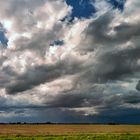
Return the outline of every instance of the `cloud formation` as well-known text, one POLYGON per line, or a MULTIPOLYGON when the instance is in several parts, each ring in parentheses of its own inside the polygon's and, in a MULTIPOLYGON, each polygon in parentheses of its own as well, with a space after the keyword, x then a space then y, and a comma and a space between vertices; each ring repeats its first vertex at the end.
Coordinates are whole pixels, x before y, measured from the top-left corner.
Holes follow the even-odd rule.
POLYGON ((74 12, 73 7, 63 0, 21 0, 9 0, 0 2, 1 7, 0 12, 0 41, 7 38, 6 47, 0 46, 0 105, 0 121, 25 121, 27 120, 35 122, 51 121, 56 122, 119 122, 138 123, 135 118, 140 117, 140 69, 140 29, 139 8, 140 2, 137 0, 127 1, 121 10, 115 9, 107 0, 99 1, 91 1, 90 6, 92 5, 96 12, 89 16, 85 17, 73 17, 73 20, 69 20, 74 12), (56 111, 59 116, 56 117, 56 111), (123 120, 125 116, 127 119, 123 120))

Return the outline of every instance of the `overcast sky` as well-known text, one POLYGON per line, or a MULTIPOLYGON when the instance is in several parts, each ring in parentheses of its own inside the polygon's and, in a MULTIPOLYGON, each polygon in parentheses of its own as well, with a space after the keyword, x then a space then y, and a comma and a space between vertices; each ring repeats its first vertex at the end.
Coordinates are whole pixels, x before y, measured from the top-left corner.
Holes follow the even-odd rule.
POLYGON ((111 122, 122 123, 140 123, 140 35, 140 0, 0 0, 0 76, 0 122, 15 122, 19 121, 28 122, 45 122, 49 121, 54 122, 103 123, 111 122))

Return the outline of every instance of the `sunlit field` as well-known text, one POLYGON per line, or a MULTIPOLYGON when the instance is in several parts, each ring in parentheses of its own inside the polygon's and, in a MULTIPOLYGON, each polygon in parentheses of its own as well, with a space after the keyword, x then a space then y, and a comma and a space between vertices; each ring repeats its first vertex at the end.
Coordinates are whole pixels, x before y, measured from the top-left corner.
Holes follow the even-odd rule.
POLYGON ((58 125, 52 124, 54 125, 0 125, 0 140, 46 140, 140 140, 140 125, 58 125))

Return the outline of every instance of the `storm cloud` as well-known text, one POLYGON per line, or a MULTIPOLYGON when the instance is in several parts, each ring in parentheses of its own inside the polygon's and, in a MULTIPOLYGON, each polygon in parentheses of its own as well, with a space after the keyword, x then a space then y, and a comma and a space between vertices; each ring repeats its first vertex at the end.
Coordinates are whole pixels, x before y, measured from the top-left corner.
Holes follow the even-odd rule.
POLYGON ((6 1, 0 1, 1 8, 0 13, 0 85, 0 121, 4 122, 19 121, 42 122, 46 121, 61 122, 84 122, 105 123, 109 122, 126 123, 139 123, 140 109, 140 34, 140 29, 139 8, 140 2, 137 0, 129 1, 117 1, 117 5, 111 1, 90 1, 89 5, 93 8, 92 12, 86 16, 76 14, 75 7, 64 0, 21 0, 8 0, 6 1))

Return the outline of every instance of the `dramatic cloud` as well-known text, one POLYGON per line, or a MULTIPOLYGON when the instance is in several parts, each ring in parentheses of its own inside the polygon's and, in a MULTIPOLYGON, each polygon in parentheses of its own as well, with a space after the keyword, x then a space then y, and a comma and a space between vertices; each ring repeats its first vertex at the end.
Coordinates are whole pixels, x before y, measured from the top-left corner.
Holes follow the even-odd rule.
POLYGON ((136 88, 139 92, 140 90, 140 81, 139 81, 136 86, 136 88))
POLYGON ((140 29, 139 8, 140 2, 137 0, 102 0, 80 1, 74 2, 62 0, 9 0, 0 2, 1 7, 0 12, 0 74, 0 121, 5 122, 19 121, 42 122, 50 121, 57 122, 86 122, 105 123, 109 122, 126 123, 140 123, 139 119, 140 115, 140 29), (82 12, 86 10, 86 14, 82 12))

